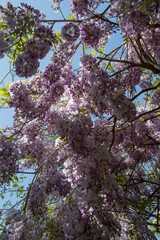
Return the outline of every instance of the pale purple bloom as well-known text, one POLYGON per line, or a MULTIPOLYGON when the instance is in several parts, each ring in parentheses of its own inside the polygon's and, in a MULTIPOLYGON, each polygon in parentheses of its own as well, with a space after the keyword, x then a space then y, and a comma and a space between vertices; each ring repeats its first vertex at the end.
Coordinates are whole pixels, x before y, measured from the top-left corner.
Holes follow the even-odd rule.
POLYGON ((154 93, 151 100, 152 104, 154 104, 158 105, 160 102, 160 91, 159 93, 158 91, 154 93))
POLYGON ((80 33, 79 32, 79 27, 75 24, 71 22, 70 23, 66 23, 61 29, 61 32, 62 38, 66 40, 67 41, 71 42, 75 42, 78 38, 80 33))
POLYGON ((40 38, 32 38, 28 40, 25 46, 26 50, 27 53, 33 58, 37 58, 42 59, 46 56, 50 49, 50 44, 47 40, 40 38))
POLYGON ((92 21, 85 21, 81 24, 80 29, 80 39, 83 43, 89 47, 97 47, 103 35, 101 30, 94 21, 90 20, 92 21))
POLYGON ((37 72, 39 65, 38 59, 36 58, 31 57, 28 53, 21 53, 23 54, 19 54, 14 64, 15 68, 15 70, 16 74, 20 77, 24 77, 27 78, 33 75, 37 72))
POLYGON ((0 59, 3 58, 5 53, 9 53, 10 51, 10 45, 12 41, 11 42, 11 38, 8 37, 8 32, 3 30, 0 30, 0 59), (7 39, 4 39, 5 38, 7 39))
POLYGON ((60 3, 64 0, 49 0, 52 4, 51 9, 55 10, 53 11, 57 13, 60 9, 60 3))

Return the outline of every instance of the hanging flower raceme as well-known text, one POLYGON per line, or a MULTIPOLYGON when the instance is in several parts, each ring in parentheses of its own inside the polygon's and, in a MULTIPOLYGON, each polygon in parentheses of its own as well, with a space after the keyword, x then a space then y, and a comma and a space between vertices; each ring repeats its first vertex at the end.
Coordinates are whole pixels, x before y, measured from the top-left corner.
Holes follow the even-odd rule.
POLYGON ((38 38, 32 38, 28 40, 25 46, 26 50, 26 51, 31 57, 36 58, 42 59, 46 56, 50 49, 50 45, 48 41, 46 40, 45 40, 38 38))
POLYGON ((60 9, 60 3, 64 0, 49 0, 52 4, 51 9, 55 10, 53 11, 57 13, 60 9))
POLYGON ((145 48, 147 45, 147 52, 148 56, 149 54, 153 55, 151 57, 151 61, 153 61, 152 63, 154 62, 160 64, 160 43, 159 45, 160 39, 160 30, 159 28, 156 28, 152 29, 147 29, 143 32, 142 36, 142 40, 143 39, 145 43, 145 48))
POLYGON ((11 30, 15 30, 16 28, 20 28, 23 26, 21 25, 26 25, 30 22, 29 20, 35 21, 34 22, 35 25, 39 25, 42 19, 43 20, 45 17, 45 15, 38 10, 31 6, 24 3, 21 3, 21 8, 14 7, 10 2, 6 2, 6 3, 5 7, 4 7, 0 5, 0 17, 1 17, 3 21, 11 30))
POLYGON ((81 56, 80 59, 80 64, 79 64, 84 70, 93 71, 91 70, 96 70, 97 68, 97 63, 96 65, 97 59, 93 57, 90 55, 85 54, 81 56))
POLYGON ((120 21, 120 27, 123 34, 127 34, 129 36, 136 36, 140 33, 144 31, 149 24, 150 19, 148 14, 145 13, 141 11, 137 10, 136 10, 128 13, 129 14, 125 13, 125 14, 121 16, 120 21))
POLYGON ((37 58, 35 57, 30 56, 26 51, 25 53, 19 54, 14 64, 15 68, 15 70, 16 74, 20 77, 24 77, 27 78, 35 74, 36 73, 39 66, 39 62, 37 58))
POLYGON ((44 20, 46 16, 41 12, 37 9, 25 3, 21 3, 21 5, 23 9, 19 10, 17 16, 18 14, 17 18, 23 21, 25 25, 25 21, 27 24, 27 17, 25 16, 30 16, 34 21, 36 26, 42 25, 41 24, 41 20, 44 20))
POLYGON ((9 53, 10 51, 10 44, 12 43, 12 39, 9 37, 8 36, 8 32, 3 30, 0 30, 0 59, 3 58, 5 53, 9 53))
POLYGON ((101 45, 103 41, 103 44, 104 44, 105 41, 105 46, 107 44, 109 31, 110 27, 109 29, 104 27, 104 30, 103 30, 101 25, 104 25, 93 20, 85 20, 87 21, 83 21, 80 27, 80 39, 83 43, 89 47, 91 47, 95 48, 101 45))
POLYGON ((81 1, 74 0, 70 0, 70 4, 72 13, 78 18, 81 17, 85 17, 88 11, 88 5, 89 1, 87 0, 79 0, 81 1))
POLYGON ((160 101, 160 92, 155 92, 153 95, 151 100, 152 104, 159 105, 160 101))
POLYGON ((18 76, 27 78, 33 75, 37 72, 39 65, 38 59, 42 59, 46 56, 49 51, 52 44, 54 40, 54 38, 52 30, 47 27, 41 25, 37 27, 34 32, 34 37, 30 39, 27 41, 25 46, 26 50, 24 53, 18 55, 18 56, 15 62, 15 71, 18 76))
POLYGON ((111 1, 111 8, 109 9, 109 13, 112 17, 114 14, 119 17, 119 23, 122 33, 127 35, 128 36, 136 36, 144 31, 148 28, 156 14, 158 2, 157 0, 153 1, 146 2, 142 1, 138 1, 138 2, 134 0, 130 1, 124 0, 113 0, 115 1, 111 1))
POLYGON ((7 2, 5 6, 6 7, 4 7, 0 5, 0 17, 2 18, 3 22, 5 22, 7 26, 13 30, 17 25, 17 18, 16 20, 17 9, 16 7, 12 7, 14 6, 9 2, 7 2))
POLYGON ((87 17, 93 15, 94 10, 104 2, 104 0, 70 0, 70 7, 73 15, 78 19, 78 18, 82 18, 87 17))
MULTIPOLYGON (((160 124, 158 120, 160 96, 158 88, 158 76, 155 81, 152 69, 159 71, 158 61, 159 57, 159 42, 158 15, 155 14, 154 1, 118 0, 107 1, 103 0, 70 0, 71 10, 74 17, 82 19, 74 20, 69 19, 57 20, 52 19, 41 21, 43 17, 39 11, 23 3, 20 8, 14 8, 9 3, 6 8, 0 7, 0 16, 9 28, 9 33, 14 35, 19 25, 25 40, 24 45, 14 64, 16 75, 27 78, 35 74, 31 79, 12 82, 9 91, 10 95, 7 99, 8 106, 14 108, 14 117, 13 128, 5 128, 6 136, 0 133, 0 184, 8 188, 7 183, 14 178, 15 173, 34 174, 32 182, 22 193, 24 195, 22 209, 26 216, 19 211, 11 211, 6 218, 6 225, 5 230, 0 236, 1 240, 24 239, 36 239, 46 240, 50 239, 77 240, 123 240, 136 239, 155 240, 154 236, 147 228, 147 222, 152 222, 151 212, 154 204, 158 206, 157 198, 159 183, 157 165, 159 169, 159 146, 160 138, 159 134, 160 124), (109 34, 114 33, 119 27, 124 34, 133 36, 126 37, 121 45, 110 51, 101 49, 107 44, 109 34), (50 63, 47 63, 43 71, 38 74, 39 60, 46 56, 50 49, 54 51, 50 63), (146 103, 145 107, 138 108, 135 103, 143 92, 147 92, 146 103), (74 55, 77 61, 78 46, 82 46, 79 68, 73 64, 76 69, 71 68, 74 55), (66 22, 61 30, 61 34, 54 35, 52 29, 58 22, 66 22), (113 22, 107 18, 109 8, 111 14, 116 14, 117 20, 113 22), (145 4, 151 5, 151 13, 146 11, 145 4), (103 1, 105 9, 97 8, 103 1), (143 89, 136 94, 139 86, 143 89), (151 16, 156 16, 154 24, 151 16), (87 48, 95 48, 95 52, 87 48), (148 171, 148 165, 153 171, 148 171), (10 21, 13 16, 13 25, 10 21), (144 223, 143 228, 138 227, 144 223), (7 131, 11 131, 10 136, 7 131)), ((0 47, 8 50, 9 46, 6 41, 8 36, 0 30, 0 47)), ((51 0, 53 9, 58 12, 62 0, 51 0)), ((0 89, 1 94, 8 89, 8 83, 5 88, 0 89)), ((5 101, 5 96, 0 102, 5 101)))
POLYGON ((80 33, 79 31, 79 27, 75 24, 71 22, 69 23, 67 23, 62 27, 61 32, 62 38, 66 40, 67 41, 71 42, 75 42, 78 38, 80 33))
POLYGON ((0 185, 6 182, 8 182, 10 181, 12 177, 18 169, 18 165, 16 162, 18 159, 19 153, 16 144, 15 144, 8 139, 7 138, 4 134, 0 132, 0 185))
POLYGON ((35 104, 34 100, 30 94, 29 95, 29 90, 27 85, 24 81, 18 80, 20 81, 14 82, 10 85, 10 101, 9 106, 15 108, 15 112, 19 114, 17 115, 21 115, 21 117, 30 116, 31 118, 32 114, 35 114, 35 104))
POLYGON ((55 120, 55 127, 57 134, 61 136, 61 138, 66 138, 68 143, 72 145, 72 147, 76 149, 76 151, 83 151, 84 141, 83 141, 86 135, 87 136, 90 132, 90 131, 92 124, 91 117, 83 114, 77 114, 74 118, 73 120, 69 119, 65 114, 62 115, 57 115, 56 119, 55 120))
POLYGON ((44 39, 42 40, 46 41, 44 40, 48 41, 48 42, 50 45, 51 46, 54 41, 54 36, 51 28, 47 27, 43 25, 40 25, 36 27, 34 31, 34 38, 44 39))
POLYGON ((113 108, 113 114, 119 119, 123 119, 129 121, 130 121, 135 117, 136 113, 136 108, 134 104, 130 101, 129 101, 122 90, 117 89, 116 88, 110 96, 109 102, 109 106, 112 110, 113 108))

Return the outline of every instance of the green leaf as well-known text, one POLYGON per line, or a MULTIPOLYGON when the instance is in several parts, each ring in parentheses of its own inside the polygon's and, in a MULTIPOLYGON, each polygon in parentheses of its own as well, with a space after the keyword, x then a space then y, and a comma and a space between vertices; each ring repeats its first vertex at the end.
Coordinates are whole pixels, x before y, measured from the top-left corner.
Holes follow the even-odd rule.
POLYGON ((96 53, 95 50, 93 50, 89 53, 95 56, 96 53))
POLYGON ((0 100, 0 104, 3 106, 7 106, 8 105, 10 101, 8 100, 0 100))
POLYGON ((23 21, 20 19, 17 20, 20 25, 23 26, 23 21))
POLYGON ((14 176, 15 181, 18 181, 18 177, 16 176, 14 176))
POLYGON ((55 34, 57 37, 61 37, 61 31, 56 31, 55 34))
POLYGON ((29 33, 33 34, 32 33, 32 29, 34 25, 34 21, 30 21, 28 25, 28 29, 29 33))
POLYGON ((9 92, 10 81, 6 84, 6 88, 9 92))
POLYGON ((70 13, 67 20, 75 20, 75 18, 72 13, 70 13))
POLYGON ((85 50, 89 48, 87 45, 84 45, 81 47, 85 50))
POLYGON ((10 93, 8 92, 6 88, 1 88, 0 91, 0 96, 1 98, 6 97, 10 97, 10 93))

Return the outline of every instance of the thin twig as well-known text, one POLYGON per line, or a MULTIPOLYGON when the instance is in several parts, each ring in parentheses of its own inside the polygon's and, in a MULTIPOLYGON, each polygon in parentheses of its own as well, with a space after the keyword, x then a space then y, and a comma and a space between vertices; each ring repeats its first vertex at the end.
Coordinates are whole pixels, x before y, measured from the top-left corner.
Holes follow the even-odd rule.
POLYGON ((142 90, 132 98, 128 100, 133 101, 134 100, 139 96, 145 92, 146 92, 157 89, 160 85, 160 81, 156 86, 145 89, 142 90))
POLYGON ((118 117, 114 116, 114 122, 112 130, 112 141, 110 146, 109 151, 110 152, 112 148, 115 141, 115 130, 117 118, 118 117))

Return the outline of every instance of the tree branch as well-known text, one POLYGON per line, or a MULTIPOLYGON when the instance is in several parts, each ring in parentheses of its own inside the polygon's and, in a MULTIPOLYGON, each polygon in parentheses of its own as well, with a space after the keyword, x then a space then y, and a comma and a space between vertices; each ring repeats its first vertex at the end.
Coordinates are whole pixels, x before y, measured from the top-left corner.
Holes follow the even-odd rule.
POLYGON ((145 89, 142 90, 132 98, 128 100, 133 101, 134 100, 139 96, 145 92, 146 92, 157 89, 160 85, 160 81, 156 86, 145 89))

